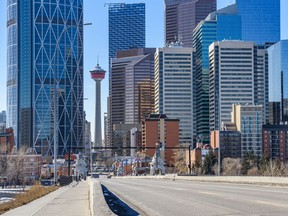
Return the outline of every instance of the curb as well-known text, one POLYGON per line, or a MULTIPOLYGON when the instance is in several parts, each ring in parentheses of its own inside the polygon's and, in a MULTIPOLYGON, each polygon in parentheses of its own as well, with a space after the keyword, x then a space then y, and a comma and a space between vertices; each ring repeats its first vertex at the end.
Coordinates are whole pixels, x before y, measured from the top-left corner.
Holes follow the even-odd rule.
POLYGON ((90 178, 89 179, 90 188, 89 193, 89 200, 91 216, 116 216, 110 209, 105 200, 102 189, 101 184, 98 180, 90 178))
POLYGON ((112 178, 121 178, 142 179, 153 179, 174 180, 188 181, 207 182, 213 182, 224 183, 245 184, 263 185, 272 186, 281 186, 288 187, 288 178, 286 177, 260 177, 256 176, 252 177, 248 176, 199 176, 178 176, 175 174, 176 175, 156 176, 133 176, 115 177, 112 178))

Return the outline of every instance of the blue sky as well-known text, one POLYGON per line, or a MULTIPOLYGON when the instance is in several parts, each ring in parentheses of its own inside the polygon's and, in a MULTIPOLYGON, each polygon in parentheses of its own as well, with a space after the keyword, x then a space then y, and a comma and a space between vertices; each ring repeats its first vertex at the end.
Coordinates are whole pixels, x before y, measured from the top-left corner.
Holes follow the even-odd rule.
MULTIPOLYGON (((90 79, 90 75, 89 70, 93 68, 97 63, 97 54, 99 58, 100 65, 106 70, 108 70, 108 6, 104 7, 104 3, 120 3, 118 2, 133 3, 142 2, 146 3, 146 47, 162 47, 164 43, 164 0, 84 0, 84 21, 93 23, 93 26, 85 26, 84 33, 85 44, 84 49, 84 97, 88 99, 84 103, 85 107, 84 108, 87 114, 87 120, 92 122, 92 133, 93 135, 95 92, 94 81, 90 79)), ((1 73, 0 80, 0 111, 6 110, 6 31, 6 0, 0 0, 0 31, 2 35, 0 39, 0 69, 1 73)), ((281 0, 281 39, 288 39, 288 27, 287 23, 288 17, 288 0, 281 0)), ((106 112, 106 104, 108 93, 108 74, 107 72, 105 80, 102 81, 102 113, 106 112)), ((218 0, 218 9, 235 2, 233 0, 218 0)))

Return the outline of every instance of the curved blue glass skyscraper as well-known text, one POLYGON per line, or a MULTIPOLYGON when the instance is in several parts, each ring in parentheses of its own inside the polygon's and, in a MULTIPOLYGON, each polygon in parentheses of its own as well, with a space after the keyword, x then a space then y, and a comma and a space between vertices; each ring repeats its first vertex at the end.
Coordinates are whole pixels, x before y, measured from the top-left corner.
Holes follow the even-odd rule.
POLYGON ((82 147, 83 141, 83 41, 83 0, 35 0, 31 1, 15 0, 7 0, 7 53, 8 57, 7 62, 7 127, 13 127, 15 135, 17 148, 24 145, 34 149, 38 153, 45 155, 52 155, 53 144, 55 139, 58 146, 58 154, 62 155, 66 153, 69 148, 74 150, 82 147), (56 128, 56 136, 54 133, 54 128, 56 128))
POLYGON ((267 42, 278 42, 280 39, 280 0, 236 0, 238 10, 238 14, 242 16, 242 40, 255 42, 258 44, 263 44, 267 42))

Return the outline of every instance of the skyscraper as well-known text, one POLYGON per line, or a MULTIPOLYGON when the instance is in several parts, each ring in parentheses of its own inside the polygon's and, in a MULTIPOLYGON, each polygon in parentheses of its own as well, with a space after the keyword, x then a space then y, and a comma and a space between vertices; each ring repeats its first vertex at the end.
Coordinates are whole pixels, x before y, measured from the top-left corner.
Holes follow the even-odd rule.
POLYGON ((193 48, 184 48, 180 46, 175 46, 171 45, 170 47, 160 48, 157 51, 155 55, 155 112, 158 114, 165 114, 171 118, 180 120, 179 127, 180 131, 179 138, 179 144, 192 144, 195 137, 195 109, 194 91, 195 89, 193 81, 194 74, 193 58, 193 48))
POLYGON ((129 49, 140 48, 145 48, 145 4, 143 3, 132 4, 118 3, 110 3, 109 6, 109 59, 116 57, 116 52, 125 50, 129 49))
POLYGON ((7 121, 8 127, 13 127, 17 146, 26 145, 32 148, 38 153, 45 155, 49 155, 53 154, 54 138, 58 148, 58 154, 64 154, 70 147, 74 150, 78 149, 83 146, 83 0, 73 0, 59 1, 55 0, 39 1, 8 1, 7 3, 7 53, 8 57, 7 66, 7 121))
POLYGON ((242 18, 242 39, 246 41, 252 41, 258 44, 263 44, 267 42, 278 42, 280 39, 280 0, 236 0, 237 7, 238 13, 242 18))
POLYGON ((206 19, 201 21, 196 27, 193 32, 193 48, 196 50, 195 55, 195 69, 196 102, 196 112, 197 138, 204 144, 209 144, 209 136, 210 132, 209 125, 209 55, 208 53, 209 45, 215 41, 221 40, 228 39, 238 40, 242 38, 241 27, 241 17, 237 13, 237 9, 236 4, 234 4, 209 14, 206 19))
POLYGON ((209 79, 210 86, 209 91, 209 101, 210 105, 209 112, 210 131, 219 130, 222 122, 227 123, 231 122, 231 118, 232 104, 254 104, 254 54, 255 50, 254 48, 255 44, 251 42, 235 41, 223 41, 212 43, 209 47, 210 74, 209 79))
POLYGON ((231 115, 232 103, 239 104, 261 105, 262 123, 265 124, 268 119, 268 74, 267 55, 266 48, 270 45, 257 45, 253 42, 235 41, 232 40, 228 41, 213 42, 209 47, 210 73, 210 80, 209 99, 210 107, 209 116, 210 130, 218 130, 219 124, 223 122, 227 123, 231 122, 231 115), (220 115, 220 122, 219 121, 219 113, 220 115))
MULTIPOLYGON (((112 79, 112 73, 111 64, 112 58, 115 58, 117 51, 122 51, 130 49, 141 48, 145 48, 145 38, 146 34, 145 27, 145 4, 143 3, 128 4, 122 3, 108 3, 109 9, 109 66, 110 64, 109 72, 109 92, 108 111, 107 115, 108 125, 107 137, 108 139, 106 145, 111 147, 113 143, 113 137, 112 133, 113 129, 113 125, 115 121, 119 123, 115 118, 115 114, 122 112, 124 116, 123 106, 122 108, 123 100, 119 106, 119 110, 116 112, 113 104, 116 100, 115 95, 112 99, 112 91, 113 86, 112 79), (114 102, 112 100, 114 99, 114 102)), ((119 77, 120 80, 124 77, 119 77)), ((120 87, 118 84, 116 88, 120 87)), ((119 121, 123 122, 123 120, 119 121)), ((121 94, 121 92, 118 93, 121 94)))
POLYGON ((271 108, 275 107, 278 112, 274 113, 272 108, 270 111, 271 114, 274 114, 279 113, 275 116, 271 115, 270 122, 271 123, 287 122, 288 120, 288 64, 287 60, 288 56, 288 40, 282 40, 268 48, 269 82, 269 103, 271 108))
MULTIPOLYGON (((134 127, 147 117, 150 113, 154 113, 154 54, 156 50, 155 48, 141 48, 139 49, 135 49, 117 52, 117 58, 113 58, 111 64, 111 74, 110 109, 110 126, 112 132, 113 130, 113 125, 118 124, 128 124, 134 127)), ((114 140, 112 135, 112 137, 112 143, 114 140)))
POLYGON ((192 43, 193 35, 192 33, 194 29, 201 20, 205 19, 208 14, 216 10, 216 0, 165 0, 165 43, 173 42, 179 39, 183 42, 183 47, 192 47, 192 43))

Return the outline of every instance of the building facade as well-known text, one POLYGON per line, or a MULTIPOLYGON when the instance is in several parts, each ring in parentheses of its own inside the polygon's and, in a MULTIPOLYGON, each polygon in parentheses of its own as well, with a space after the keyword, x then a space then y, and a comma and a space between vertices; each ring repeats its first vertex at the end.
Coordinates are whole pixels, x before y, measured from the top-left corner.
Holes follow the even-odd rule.
POLYGON ((252 41, 258 44, 264 44, 267 42, 278 42, 280 39, 280 0, 236 0, 238 12, 242 19, 242 39, 246 41, 252 41))
POLYGON ((210 13, 205 20, 202 20, 196 27, 193 32, 193 47, 195 50, 195 73, 196 99, 197 103, 196 108, 196 114, 197 136, 204 144, 209 144, 209 132, 210 134, 209 125, 209 50, 209 45, 216 41, 227 39, 234 39, 234 40, 242 38, 241 27, 241 17, 237 13, 236 3, 235 4, 219 10, 215 12, 210 13))
MULTIPOLYGON (((229 128, 225 127, 225 126, 221 128, 220 133, 220 144, 221 158, 228 158, 226 157, 235 158, 241 158, 241 134, 237 129, 235 124, 229 124, 234 126, 229 128)), ((210 136, 210 140, 212 148, 214 149, 219 147, 219 130, 215 131, 211 131, 210 136)))
MULTIPOLYGON (((120 102, 119 107, 119 111, 114 112, 113 107, 115 103, 115 96, 112 97, 115 86, 115 84, 113 88, 112 71, 111 64, 112 58, 116 58, 117 51, 124 51, 129 49, 144 48, 146 41, 145 36, 146 32, 145 27, 145 4, 143 3, 128 4, 122 3, 108 3, 109 29, 109 66, 110 64, 109 73, 109 97, 107 103, 107 117, 108 123, 107 140, 106 147, 112 147, 113 143, 113 124, 116 122, 124 122, 120 116, 120 120, 114 117, 120 113, 124 113, 124 101, 120 102)), ((122 83, 116 86, 123 89, 123 81, 122 83)), ((123 96, 123 91, 121 91, 119 97, 123 96)), ((122 75, 119 75, 120 77, 116 79, 123 79, 122 75)), ((114 68, 114 75, 115 73, 115 66, 114 68)))
POLYGON ((215 130, 223 122, 227 123, 231 122, 231 109, 233 103, 262 105, 262 120, 264 124, 269 120, 268 86, 268 57, 266 49, 271 44, 260 45, 256 45, 252 42, 236 41, 227 40, 213 43, 209 48, 210 66, 210 130, 215 130), (218 121, 219 112, 222 118, 218 121), (220 106, 218 101, 220 101, 220 106))
MULTIPOLYGON (((132 127, 126 130, 129 131, 136 125, 140 125, 142 120, 146 118, 150 113, 154 113, 154 54, 157 49, 151 48, 139 48, 141 49, 136 49, 117 52, 117 58, 112 58, 111 65, 111 76, 110 85, 111 89, 110 94, 110 129, 112 133, 112 138, 111 143, 113 147, 115 143, 114 140, 116 133, 113 129, 115 124, 126 124, 132 127)), ((118 141, 117 145, 121 146, 118 141)))
POLYGON ((241 157, 244 157, 245 153, 253 151, 257 156, 262 156, 262 117, 263 117, 262 113, 262 109, 263 109, 262 105, 246 105, 234 104, 232 105, 232 109, 231 116, 232 120, 231 122, 235 124, 237 128, 237 129, 241 134, 241 157))
POLYGON ((58 154, 63 155, 67 152, 68 146, 77 151, 83 144, 83 0, 68 0, 64 2, 55 0, 43 1, 7 1, 7 53, 8 57, 7 64, 7 127, 12 127, 15 132, 15 140, 18 148, 22 145, 26 145, 42 155, 51 155, 54 143, 58 144, 58 154))
POLYGON ((143 48, 145 47, 145 4, 143 3, 128 4, 122 3, 112 3, 108 4, 109 8, 108 15, 109 13, 109 59, 116 57, 116 52, 126 50, 128 49, 143 48))
POLYGON ((288 121, 288 108, 287 104, 288 100, 288 64, 287 60, 288 56, 288 40, 282 40, 268 48, 269 82, 269 99, 270 113, 271 117, 270 119, 270 123, 274 123, 279 124, 280 122, 284 122, 288 121))
POLYGON ((219 130, 222 122, 227 123, 231 122, 232 103, 249 104, 254 104, 254 43, 250 42, 236 41, 222 41, 220 42, 215 42, 209 46, 210 76, 209 78, 210 82, 209 96, 210 108, 209 112, 210 116, 210 131, 219 130))
POLYGON ((208 14, 216 10, 216 0, 165 0, 165 43, 169 43, 174 42, 179 39, 183 42, 183 47, 192 47, 192 41, 193 33, 192 33, 194 29, 201 20, 205 19, 208 14))
POLYGON ((152 158, 154 156, 156 147, 156 143, 161 143, 165 150, 164 154, 165 162, 167 166, 175 164, 173 159, 174 153, 173 148, 177 149, 179 145, 179 119, 172 119, 168 118, 165 114, 152 114, 142 122, 142 147, 145 151, 145 155, 152 158))
POLYGON ((195 93, 195 89, 193 81, 194 74, 193 65, 193 48, 184 48, 176 45, 157 49, 155 56, 155 112, 159 114, 165 114, 171 118, 180 120, 179 126, 180 130, 179 140, 180 144, 192 144, 196 134, 195 129, 195 103, 194 97, 195 93))
POLYGON ((288 125, 286 124, 282 124, 274 125, 266 124, 268 125, 263 125, 262 133, 263 145, 263 155, 267 156, 271 159, 278 159, 281 161, 286 162, 288 159, 288 125))

